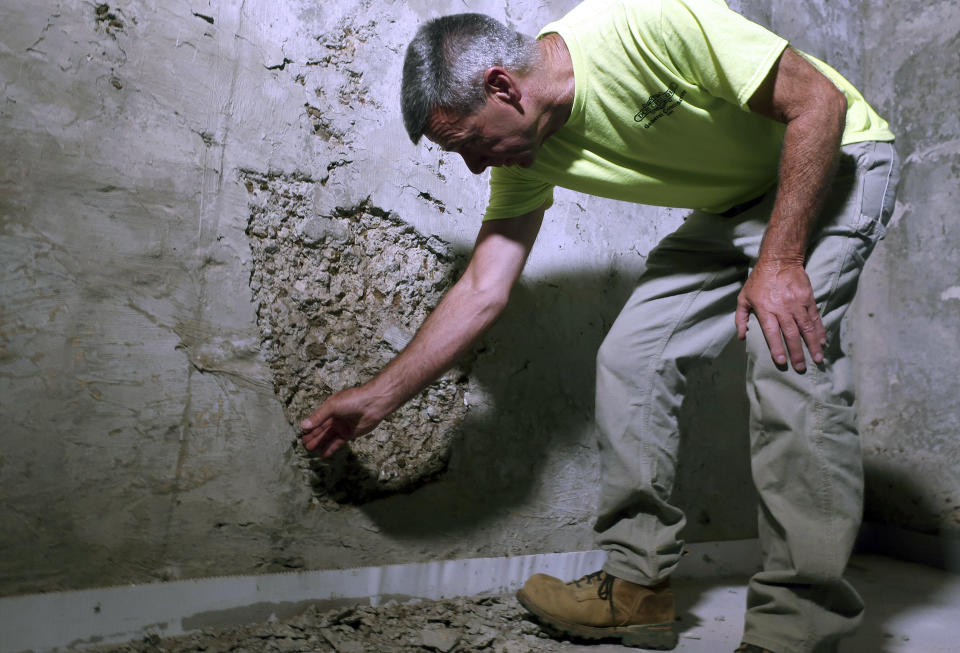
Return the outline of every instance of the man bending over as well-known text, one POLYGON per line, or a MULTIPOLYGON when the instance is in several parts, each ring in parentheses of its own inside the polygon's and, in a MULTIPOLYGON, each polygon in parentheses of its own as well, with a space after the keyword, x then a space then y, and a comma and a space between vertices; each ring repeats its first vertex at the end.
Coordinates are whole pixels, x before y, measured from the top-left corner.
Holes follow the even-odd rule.
POLYGON ((840 324, 854 295, 860 271, 890 219, 899 166, 888 125, 837 72, 715 0, 588 0, 532 39, 478 13, 442 17, 422 26, 406 52, 401 104, 406 128, 415 144, 423 136, 460 156, 474 174, 491 167, 489 203, 468 268, 419 330, 412 342, 369 383, 333 394, 302 424, 305 447, 329 456, 344 443, 373 429, 382 419, 448 369, 499 316, 527 259, 556 186, 621 200, 694 210, 681 227, 654 248, 632 295, 600 347, 597 364, 596 418, 601 460, 601 496, 594 530, 607 559, 603 569, 569 584, 538 573, 517 593, 521 603, 554 630, 585 638, 619 638, 625 645, 671 649, 677 642, 669 577, 681 557, 684 515, 670 500, 678 448, 677 415, 691 362, 716 356, 735 335, 746 342, 752 475, 760 497, 759 528, 764 568, 750 579, 743 642, 737 652, 826 653, 856 628, 864 609, 860 598, 843 577, 862 513, 862 464, 854 408, 853 373, 840 339, 840 324))

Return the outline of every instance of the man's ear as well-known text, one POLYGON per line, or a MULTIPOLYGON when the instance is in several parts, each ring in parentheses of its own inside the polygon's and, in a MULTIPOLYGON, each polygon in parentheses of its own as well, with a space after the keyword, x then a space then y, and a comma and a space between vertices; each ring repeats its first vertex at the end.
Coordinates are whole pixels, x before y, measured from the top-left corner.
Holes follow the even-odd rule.
POLYGON ((522 95, 516 80, 504 67, 494 66, 486 70, 483 77, 484 91, 488 100, 495 99, 516 106, 520 106, 520 102, 522 95))

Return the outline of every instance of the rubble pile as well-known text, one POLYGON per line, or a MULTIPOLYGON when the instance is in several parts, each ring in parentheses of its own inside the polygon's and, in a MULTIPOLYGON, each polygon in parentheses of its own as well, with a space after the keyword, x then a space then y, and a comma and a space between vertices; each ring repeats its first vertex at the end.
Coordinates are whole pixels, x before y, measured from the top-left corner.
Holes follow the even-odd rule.
POLYGON ((155 635, 119 646, 97 648, 97 653, 390 653, 396 652, 465 653, 473 651, 495 653, 535 653, 564 650, 567 646, 548 637, 511 596, 487 596, 436 601, 389 602, 377 607, 355 606, 325 611, 313 608, 293 618, 227 629, 213 629, 175 638, 163 639, 155 635))

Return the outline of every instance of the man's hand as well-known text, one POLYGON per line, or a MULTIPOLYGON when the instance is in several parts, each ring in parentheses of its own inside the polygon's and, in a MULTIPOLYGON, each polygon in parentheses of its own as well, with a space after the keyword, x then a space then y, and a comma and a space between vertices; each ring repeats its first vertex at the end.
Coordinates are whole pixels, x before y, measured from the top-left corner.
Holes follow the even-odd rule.
POLYGON ((844 127, 847 106, 845 97, 828 79, 798 53, 787 47, 771 72, 748 101, 752 111, 786 125, 780 164, 777 196, 754 268, 738 298, 736 321, 739 339, 745 339, 750 311, 756 315, 775 364, 786 369, 787 354, 796 372, 805 372, 804 343, 816 364, 822 363, 826 335, 809 278, 803 266, 809 239, 821 202, 828 192, 844 127))
POLYGON ((372 408, 374 402, 363 386, 344 390, 331 395, 311 416, 301 422, 302 433, 301 438, 306 448, 311 451, 319 449, 319 453, 326 458, 332 456, 334 452, 347 442, 371 431, 383 420, 372 408))
POLYGON ((780 366, 787 366, 787 352, 794 369, 802 374, 806 369, 803 347, 805 343, 815 364, 823 361, 823 347, 826 343, 826 334, 815 300, 811 284, 803 266, 798 263, 758 263, 739 294, 736 316, 738 338, 743 340, 746 336, 749 313, 755 313, 775 363, 780 366))

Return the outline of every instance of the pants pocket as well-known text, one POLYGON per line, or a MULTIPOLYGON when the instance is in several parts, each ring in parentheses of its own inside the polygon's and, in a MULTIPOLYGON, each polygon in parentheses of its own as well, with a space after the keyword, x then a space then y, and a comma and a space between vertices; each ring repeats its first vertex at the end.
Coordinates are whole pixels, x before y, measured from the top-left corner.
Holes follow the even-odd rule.
POLYGON ((894 209, 896 190, 899 180, 899 172, 900 164, 899 157, 892 143, 884 142, 873 142, 865 145, 871 146, 859 156, 858 166, 862 175, 860 205, 860 216, 858 232, 873 244, 884 237, 894 209))

